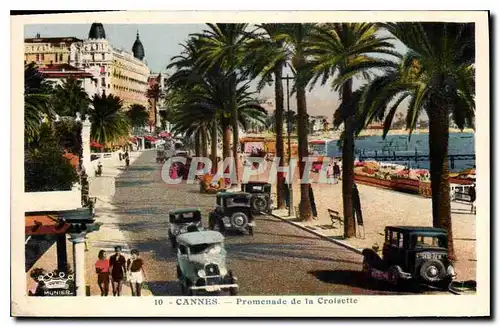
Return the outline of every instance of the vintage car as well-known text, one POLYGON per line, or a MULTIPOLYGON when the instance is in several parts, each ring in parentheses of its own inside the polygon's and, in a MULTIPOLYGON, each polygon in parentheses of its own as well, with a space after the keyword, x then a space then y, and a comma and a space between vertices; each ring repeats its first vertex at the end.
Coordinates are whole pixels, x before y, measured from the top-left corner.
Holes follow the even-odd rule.
POLYGON ((238 295, 238 289, 237 278, 233 275, 232 271, 227 269, 226 264, 226 252, 224 248, 224 238, 221 233, 214 231, 202 231, 198 232, 191 232, 180 235, 177 239, 178 243, 177 252, 177 277, 181 285, 183 295, 196 295, 209 293, 210 294, 229 291, 229 295, 238 295))
POLYGON ((272 203, 271 196, 271 184, 266 182, 248 181, 250 182, 241 185, 241 191, 246 192, 252 194, 251 203, 251 207, 254 214, 259 214, 262 212, 270 212, 272 203))
POLYGON ((176 238, 181 234, 191 231, 199 230, 203 229, 201 221, 202 218, 200 209, 195 208, 187 208, 171 211, 169 214, 169 226, 168 235, 171 245, 175 248, 177 244, 176 238))
POLYGON ((251 202, 252 196, 250 193, 242 192, 220 192, 216 194, 216 206, 214 210, 209 213, 209 228, 213 230, 218 230, 222 232, 229 230, 235 230, 243 232, 248 232, 249 235, 253 235, 253 229, 255 225, 251 207, 251 202))
POLYGON ((380 280, 384 280, 397 285, 401 281, 413 281, 431 285, 436 284, 444 287, 450 284, 456 275, 453 267, 448 257, 448 238, 447 231, 443 229, 430 227, 389 226, 385 228, 385 240, 382 252, 382 258, 372 249, 365 249, 362 253, 364 257, 363 262, 363 271, 367 273, 368 277, 380 280))

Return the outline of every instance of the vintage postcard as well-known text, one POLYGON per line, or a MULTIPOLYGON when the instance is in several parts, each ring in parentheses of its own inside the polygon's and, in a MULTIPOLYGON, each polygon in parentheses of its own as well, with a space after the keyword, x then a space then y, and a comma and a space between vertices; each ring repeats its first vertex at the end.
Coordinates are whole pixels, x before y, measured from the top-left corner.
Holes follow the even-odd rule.
POLYGON ((291 317, 490 316, 490 280, 489 13, 485 11, 436 12, 398 11, 310 12, 113 12, 12 16, 12 198, 11 223, 12 316, 291 317))

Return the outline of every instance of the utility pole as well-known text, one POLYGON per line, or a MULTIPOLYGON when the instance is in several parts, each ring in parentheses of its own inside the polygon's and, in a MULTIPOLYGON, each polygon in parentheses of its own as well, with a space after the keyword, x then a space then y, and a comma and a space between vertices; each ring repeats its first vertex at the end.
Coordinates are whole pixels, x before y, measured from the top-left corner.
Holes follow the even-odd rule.
POLYGON ((287 126, 288 148, 288 155, 289 177, 288 187, 289 193, 289 202, 288 215, 292 217, 293 211, 293 195, 292 182, 293 184, 292 175, 291 156, 292 155, 291 148, 291 135, 290 137, 292 127, 291 124, 290 103, 289 80, 293 80, 295 77, 290 77, 287 73, 287 76, 281 78, 286 80, 287 96, 287 126))

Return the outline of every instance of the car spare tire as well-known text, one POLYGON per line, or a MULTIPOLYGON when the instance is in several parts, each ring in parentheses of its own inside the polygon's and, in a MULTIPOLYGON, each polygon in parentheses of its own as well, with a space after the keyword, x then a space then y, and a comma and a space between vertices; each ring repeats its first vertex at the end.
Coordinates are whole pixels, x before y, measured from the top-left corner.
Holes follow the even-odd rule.
POLYGON ((245 228, 247 225, 249 220, 246 214, 242 212, 235 212, 237 213, 233 213, 233 214, 230 218, 231 225, 237 228, 245 228))
POLYGON ((431 260, 423 263, 420 269, 420 275, 423 280, 427 282, 436 282, 441 280, 445 277, 446 271, 446 270, 442 262, 437 260, 431 260))
POLYGON ((254 195, 251 201, 251 206, 254 211, 259 212, 263 212, 267 210, 269 205, 269 200, 266 196, 262 195, 254 195))

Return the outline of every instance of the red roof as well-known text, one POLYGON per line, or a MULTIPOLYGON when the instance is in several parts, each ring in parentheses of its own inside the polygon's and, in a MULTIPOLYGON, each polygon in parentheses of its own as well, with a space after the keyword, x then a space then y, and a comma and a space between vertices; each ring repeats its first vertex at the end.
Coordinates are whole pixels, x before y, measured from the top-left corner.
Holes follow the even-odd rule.
POLYGON ((150 141, 154 141, 157 139, 151 136, 146 136, 148 135, 144 136, 144 139, 150 141))
POLYGON ((171 133, 164 131, 158 134, 160 135, 158 136, 163 137, 170 137, 171 135, 171 133))
POLYGON ((70 224, 61 221, 57 218, 53 216, 47 215, 38 215, 34 216, 25 216, 25 236, 36 235, 46 235, 63 234, 67 231, 70 226, 70 224))
POLYGON ((309 142, 311 144, 326 144, 326 141, 324 140, 314 140, 309 142))
POLYGON ((105 147, 101 144, 95 141, 91 141, 90 146, 96 148, 102 148, 105 147))
POLYGON ((49 65, 38 68, 39 72, 46 78, 63 78, 67 77, 82 78, 91 78, 94 76, 90 73, 68 64, 52 64, 54 65, 49 65))

